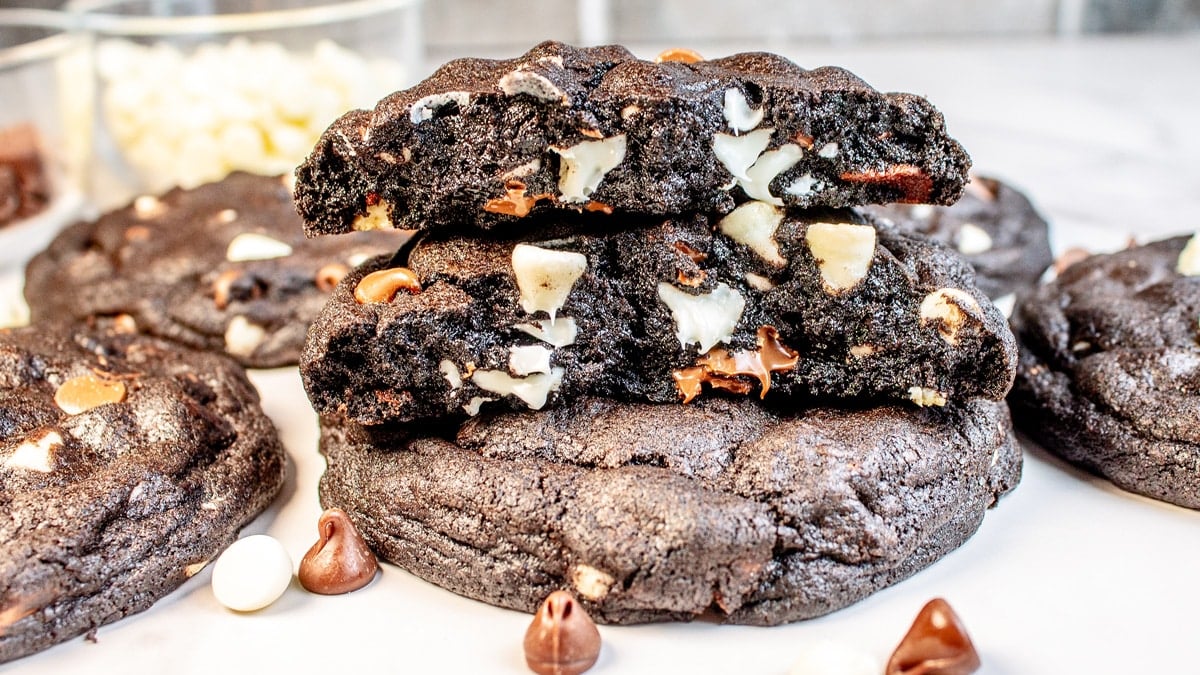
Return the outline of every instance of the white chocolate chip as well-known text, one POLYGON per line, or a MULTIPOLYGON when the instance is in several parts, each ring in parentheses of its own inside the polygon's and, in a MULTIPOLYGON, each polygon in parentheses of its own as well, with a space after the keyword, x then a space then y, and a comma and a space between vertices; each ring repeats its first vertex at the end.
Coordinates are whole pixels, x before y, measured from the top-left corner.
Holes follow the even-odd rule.
POLYGON ((935 211, 933 205, 923 204, 919 204, 911 207, 909 211, 909 215, 914 218, 920 220, 924 220, 932 217, 935 211))
POLYGON ((459 370, 455 363, 447 359, 443 359, 439 364, 439 370, 450 385, 454 391, 462 387, 462 378, 459 370))
POLYGON ((227 208, 220 211, 215 215, 214 220, 220 224, 230 224, 236 220, 238 216, 238 212, 234 209, 227 208))
POLYGON ((226 329, 224 337, 227 352, 233 356, 249 357, 266 340, 266 332, 263 327, 251 322, 243 316, 239 315, 231 319, 226 329))
POLYGON ((522 178, 535 173, 541 169, 541 158, 536 158, 511 169, 500 176, 501 179, 506 180, 522 178))
POLYGON ((356 231, 391 230, 395 228, 390 216, 391 206, 386 200, 380 199, 377 203, 367 206, 365 214, 357 215, 352 225, 352 229, 356 231))
POLYGON ((805 197, 810 195, 817 190, 821 183, 819 180, 814 178, 811 173, 806 173, 795 180, 784 188, 785 193, 799 197, 805 197))
POLYGON ((548 313, 552 321, 566 300, 573 286, 586 269, 588 261, 584 255, 576 252, 550 250, 526 244, 518 244, 513 248, 512 263, 517 284, 520 294, 520 302, 524 311, 530 314, 540 311, 548 313))
POLYGON ((812 255, 817 259, 821 277, 828 290, 836 294, 854 288, 866 275, 873 260, 876 242, 876 232, 872 226, 834 223, 814 223, 808 227, 805 238, 812 255))
POLYGON ((518 69, 503 76, 500 80, 498 86, 505 95, 510 96, 525 94, 543 100, 560 102, 564 106, 571 101, 564 91, 543 75, 525 70, 518 69))
POLYGON ((468 403, 462 406, 464 410, 469 416, 474 417, 479 414, 481 407, 484 403, 496 400, 496 399, 488 397, 477 397, 472 398, 468 403))
POLYGON ((775 284, 769 278, 753 273, 747 273, 745 276, 746 281, 749 286, 761 292, 766 292, 775 288, 775 284))
POLYGON ((740 320, 745 307, 745 299, 736 291, 724 283, 719 283, 712 292, 707 294, 693 295, 674 287, 666 282, 658 284, 658 295, 671 311, 676 328, 676 336, 684 347, 693 343, 697 344, 702 355, 716 344, 729 341, 737 324, 740 320))
POLYGON ((555 347, 562 347, 574 344, 577 336, 577 326, 575 320, 569 317, 562 317, 555 321, 545 320, 539 320, 528 323, 519 324, 513 327, 555 347))
POLYGON ((773 265, 779 267, 786 265, 786 261, 780 254, 774 236, 784 216, 782 211, 773 205, 759 201, 751 201, 740 206, 720 220, 718 225, 721 232, 735 241, 748 247, 764 260, 773 265))
POLYGON ((877 675, 886 669, 874 658, 860 649, 841 643, 824 641, 801 645, 795 650, 801 657, 789 668, 787 675, 877 675))
POLYGON ((148 219, 157 216, 164 212, 166 208, 158 198, 150 195, 138 196, 134 201, 133 206, 136 217, 140 219, 148 219))
POLYGON ((452 103, 460 109, 464 108, 470 103, 470 93, 465 91, 457 91, 432 94, 415 101, 410 108, 410 122, 415 125, 429 120, 443 107, 452 103))
POLYGON ((783 205, 783 201, 770 193, 770 184, 777 176, 793 167, 803 157, 803 150, 797 144, 786 144, 777 149, 763 153, 755 163, 747 171, 747 180, 737 182, 750 198, 770 203, 779 206, 783 205))
POLYGON ((628 120, 642 111, 639 105, 633 104, 625 106, 620 112, 620 115, 623 120, 628 120))
POLYGON ((16 468, 43 473, 48 473, 52 471, 55 463, 52 451, 62 446, 64 442, 62 436, 56 431, 48 431, 35 440, 26 441, 17 447, 4 463, 4 467, 11 469, 16 468))
POLYGON ((185 567, 185 577, 189 579, 205 569, 211 561, 209 560, 202 561, 190 564, 185 567))
POLYGON ((978 302, 969 294, 962 290, 953 288, 941 288, 930 293, 922 300, 919 310, 920 322, 922 326, 935 322, 942 338, 951 345, 957 345, 959 341, 958 334, 969 317, 982 321, 982 311, 978 302))
POLYGON ((607 595, 615 581, 614 577, 603 571, 586 564, 576 564, 571 571, 571 583, 580 596, 593 602, 598 601, 607 595))
POLYGON ((560 155, 561 159, 559 182, 560 200, 569 203, 582 203, 588 201, 592 193, 597 189, 607 173, 622 162, 626 153, 626 134, 620 134, 606 139, 594 141, 585 141, 568 148, 558 148, 551 145, 550 150, 560 155))
POLYGON ((723 114, 728 126, 736 132, 743 132, 752 130, 760 124, 764 116, 764 110, 761 108, 757 110, 751 110, 745 96, 739 89, 732 88, 725 91, 724 96, 723 114))
POLYGON ((512 395, 525 402, 528 407, 535 410, 541 409, 546 403, 549 393, 558 389, 565 371, 561 368, 554 368, 548 373, 538 373, 520 378, 513 377, 506 372, 497 370, 476 370, 470 378, 481 389, 501 395, 512 395))
POLYGON ((282 595, 291 582, 293 566, 290 556, 279 541, 267 535, 252 535, 234 542, 217 558, 212 574, 212 590, 218 602, 230 609, 243 612, 254 611, 269 606, 282 595))
POLYGON ((1011 317, 1015 306, 1016 297, 1014 293, 1010 293, 993 300, 993 305, 1006 317, 1011 317))
POLYGON ((1187 276, 1195 276, 1200 275, 1200 232, 1191 237, 1181 252, 1177 260, 1176 271, 1180 274, 1187 276))
POLYGON ((713 144, 714 153, 717 158, 733 176, 737 180, 748 180, 747 171, 768 148, 774 129, 764 128, 740 136, 718 133, 714 135, 713 144))
POLYGON ((964 223, 957 232, 956 239, 956 249, 965 255, 976 255, 991 250, 993 243, 991 236, 983 229, 971 223, 964 223))
POLYGON ((509 367, 514 375, 523 376, 540 373, 551 373, 550 362, 552 350, 541 345, 531 345, 510 347, 509 367))
POLYGON ((874 354, 877 350, 876 346, 869 344, 859 344, 851 347, 849 351, 852 357, 857 358, 863 358, 874 354))
POLYGON ((226 259, 231 262, 237 262, 274 259, 288 256, 293 253, 292 247, 285 243, 265 235, 248 232, 237 235, 228 245, 226 253, 226 259))
POLYGON ((820 157, 828 159, 836 158, 839 152, 839 145, 835 142, 831 142, 824 145, 817 153, 820 157))
POLYGON ((782 205, 782 200, 773 196, 769 189, 770 183, 779 175, 798 163, 803 156, 803 150, 797 144, 786 144, 774 150, 767 151, 774 129, 764 128, 739 136, 718 133, 714 135, 713 147, 715 155, 733 176, 736 182, 751 199, 782 205))
POLYGON ((908 389, 909 398, 912 402, 921 407, 936 406, 945 406, 947 402, 947 398, 945 394, 934 389, 917 386, 913 386, 908 389))

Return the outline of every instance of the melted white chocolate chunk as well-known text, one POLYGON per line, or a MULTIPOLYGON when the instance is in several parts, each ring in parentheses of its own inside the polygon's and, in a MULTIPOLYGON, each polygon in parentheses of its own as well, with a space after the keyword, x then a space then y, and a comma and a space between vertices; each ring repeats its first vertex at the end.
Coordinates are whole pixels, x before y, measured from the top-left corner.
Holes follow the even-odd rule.
POLYGON ((553 319, 566 300, 573 286, 586 269, 588 259, 581 253, 546 249, 526 244, 518 244, 513 249, 512 262, 522 308, 528 314, 544 311, 553 319))
POLYGON ((773 265, 781 267, 786 265, 786 260, 780 255, 778 246, 775 240, 775 234, 784 217, 782 211, 773 205, 759 201, 752 201, 739 206, 719 221, 718 226, 721 232, 735 241, 748 247, 764 260, 773 265))
POLYGON ((764 115, 764 109, 760 108, 756 110, 751 109, 744 94, 736 88, 725 90, 724 97, 723 115, 729 127, 736 132, 743 132, 752 130, 762 122, 764 115))
POLYGON ((575 320, 569 317, 562 317, 554 321, 546 320, 540 320, 515 325, 514 328, 555 347, 562 347, 574 344, 577 336, 577 326, 575 320))
POLYGON ((740 294, 725 283, 719 283, 712 292, 707 294, 692 295, 667 283, 663 282, 658 285, 659 297, 672 313, 676 328, 676 335, 682 345, 697 344, 699 353, 703 354, 717 344, 729 341, 737 324, 740 320, 745 307, 745 300, 740 294))
POLYGON ((805 237, 812 255, 817 260, 821 276, 827 290, 836 294, 853 288, 866 276, 873 259, 876 242, 876 231, 872 226, 835 223, 814 223, 808 227, 805 237))
POLYGON ((62 436, 56 431, 48 431, 41 436, 34 440, 27 441, 18 446, 4 463, 4 467, 11 469, 16 468, 43 473, 50 473, 54 467, 53 451, 62 446, 64 442, 62 436))
POLYGON ((571 203, 583 203, 589 200, 593 192, 597 189, 607 173, 622 162, 626 153, 626 136, 621 134, 609 138, 595 141, 585 141, 568 148, 560 148, 552 146, 549 149, 561 157, 559 180, 560 201, 571 203))
POLYGON ((530 408, 536 410, 543 408, 550 393, 558 389, 565 371, 561 368, 554 368, 548 373, 537 373, 522 377, 513 377, 509 373, 498 370, 476 370, 470 378, 481 389, 504 396, 512 395, 524 402, 530 408))

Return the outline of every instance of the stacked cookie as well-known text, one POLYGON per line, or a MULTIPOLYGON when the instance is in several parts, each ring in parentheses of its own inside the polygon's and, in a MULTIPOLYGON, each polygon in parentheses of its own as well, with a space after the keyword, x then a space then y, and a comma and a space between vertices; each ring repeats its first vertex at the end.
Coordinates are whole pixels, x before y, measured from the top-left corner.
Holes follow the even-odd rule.
POLYGON ((712 61, 642 62, 619 47, 580 49, 547 42, 513 61, 451 61, 424 83, 336 121, 297 173, 296 202, 310 235, 403 227, 422 231, 407 247, 362 265, 344 277, 310 331, 300 365, 306 388, 323 421, 322 448, 330 463, 321 485, 324 506, 346 509, 377 553, 427 579, 468 596, 530 612, 554 589, 571 588, 600 621, 629 622, 714 616, 730 622, 770 624, 821 615, 917 571, 970 537, 986 511, 1019 477, 1020 457, 1002 400, 1013 379, 1017 351, 1003 317, 975 285, 973 271, 956 253, 931 239, 897 230, 849 207, 880 202, 951 203, 962 193, 969 161, 933 107, 915 95, 879 93, 840 68, 805 70, 773 54, 743 54, 712 61))

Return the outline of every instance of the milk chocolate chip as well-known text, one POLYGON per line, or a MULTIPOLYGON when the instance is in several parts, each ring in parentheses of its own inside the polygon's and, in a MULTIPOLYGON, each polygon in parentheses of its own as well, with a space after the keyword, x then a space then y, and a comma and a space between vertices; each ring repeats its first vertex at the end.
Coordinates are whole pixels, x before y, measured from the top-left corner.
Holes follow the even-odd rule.
POLYGON ((594 665, 599 655, 601 644, 600 636, 595 624, 571 594, 566 591, 555 591, 547 597, 537 612, 525 635, 524 648, 527 665, 532 671, 541 675, 577 675, 586 671, 594 665))
POLYGON ((968 675, 975 672, 981 665, 979 656, 958 616, 944 599, 936 598, 925 605, 916 618, 910 629, 892 655, 887 666, 886 675, 968 675))
POLYGON ((304 556, 298 569, 298 578, 302 586, 310 592, 329 595, 348 593, 363 587, 371 581, 379 567, 376 557, 356 529, 345 511, 332 507, 323 513, 318 522, 319 539, 304 556))

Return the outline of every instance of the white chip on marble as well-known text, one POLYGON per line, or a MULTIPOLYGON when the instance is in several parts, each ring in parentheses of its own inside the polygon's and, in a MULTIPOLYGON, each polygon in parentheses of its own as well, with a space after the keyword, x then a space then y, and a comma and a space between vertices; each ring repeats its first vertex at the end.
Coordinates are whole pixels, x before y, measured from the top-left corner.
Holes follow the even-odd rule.
POLYGON ((264 608, 275 602, 285 591, 292 580, 293 564, 287 551, 279 541, 267 535, 252 535, 236 541, 223 552, 214 564, 211 583, 214 596, 224 606, 235 611, 248 612, 264 608))

